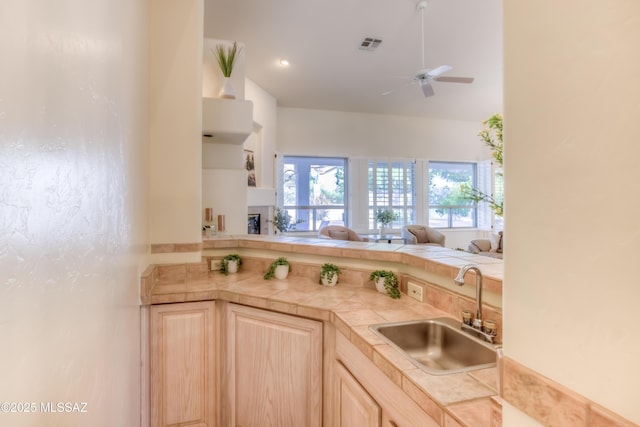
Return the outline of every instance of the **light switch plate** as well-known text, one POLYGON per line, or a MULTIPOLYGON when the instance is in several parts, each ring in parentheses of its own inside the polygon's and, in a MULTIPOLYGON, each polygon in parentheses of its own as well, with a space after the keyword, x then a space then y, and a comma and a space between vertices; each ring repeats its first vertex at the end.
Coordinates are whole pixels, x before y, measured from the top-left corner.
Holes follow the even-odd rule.
POLYGON ((419 301, 423 301, 423 290, 422 286, 409 282, 408 283, 408 296, 415 299, 419 301))

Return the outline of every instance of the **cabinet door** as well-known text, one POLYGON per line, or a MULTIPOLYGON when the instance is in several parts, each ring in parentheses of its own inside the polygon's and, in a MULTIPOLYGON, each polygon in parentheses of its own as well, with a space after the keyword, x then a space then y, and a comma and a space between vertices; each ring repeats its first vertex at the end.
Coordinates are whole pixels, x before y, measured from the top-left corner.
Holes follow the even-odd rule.
POLYGON ((322 418, 322 323, 311 320, 228 303, 226 310, 226 346, 223 373, 223 382, 222 425, 236 427, 321 427, 322 418))
POLYGON ((337 427, 380 427, 382 414, 381 409, 375 401, 357 381, 346 369, 342 364, 336 362, 337 387, 338 413, 337 427))
POLYGON ((151 404, 151 424, 155 427, 173 426, 214 427, 214 404, 215 400, 214 375, 214 302, 181 303, 151 306, 150 312, 151 364, 150 368, 151 404))

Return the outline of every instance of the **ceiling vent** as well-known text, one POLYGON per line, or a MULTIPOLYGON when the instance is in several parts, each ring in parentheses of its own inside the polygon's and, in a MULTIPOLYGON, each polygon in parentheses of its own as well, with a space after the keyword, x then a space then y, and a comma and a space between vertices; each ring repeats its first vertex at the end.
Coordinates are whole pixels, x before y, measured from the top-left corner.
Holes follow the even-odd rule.
POLYGON ((360 50, 370 51, 371 52, 376 50, 382 42, 382 40, 377 38, 367 37, 365 37, 361 43, 359 47, 360 50))

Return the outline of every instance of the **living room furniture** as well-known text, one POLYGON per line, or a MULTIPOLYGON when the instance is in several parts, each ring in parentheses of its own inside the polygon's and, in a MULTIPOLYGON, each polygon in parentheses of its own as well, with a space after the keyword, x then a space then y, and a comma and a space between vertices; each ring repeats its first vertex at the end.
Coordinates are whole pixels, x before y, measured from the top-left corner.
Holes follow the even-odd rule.
POLYGON ((432 228, 422 225, 413 224, 409 225, 404 225, 401 229, 401 236, 405 238, 407 244, 420 244, 425 245, 440 246, 444 247, 446 236, 440 232, 432 228))
POLYGON ((384 235, 376 234, 361 234, 360 237, 368 239, 368 241, 377 242, 375 243, 383 242, 392 243, 392 241, 397 241, 403 244, 406 244, 406 238, 396 234, 382 234, 384 235))
POLYGON ((493 235, 488 239, 475 239, 471 241, 468 247, 468 251, 476 254, 502 259, 503 257, 503 232, 501 231, 498 233, 493 235))
POLYGON ((328 225, 321 228, 318 232, 318 237, 321 238, 337 240, 354 241, 368 241, 368 238, 359 236, 355 231, 347 227, 342 226, 338 225, 328 225))

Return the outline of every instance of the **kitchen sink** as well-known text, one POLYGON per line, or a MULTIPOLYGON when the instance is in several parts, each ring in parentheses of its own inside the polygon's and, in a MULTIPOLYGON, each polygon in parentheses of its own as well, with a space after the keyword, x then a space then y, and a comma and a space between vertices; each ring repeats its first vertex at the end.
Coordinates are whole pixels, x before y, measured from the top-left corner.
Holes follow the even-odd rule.
POLYGON ((440 375, 456 373, 492 367, 496 366, 496 346, 487 343, 461 330, 461 323, 453 319, 447 318, 437 318, 425 320, 379 324, 370 326, 370 329, 384 341, 405 354, 413 364, 431 374, 440 375))

